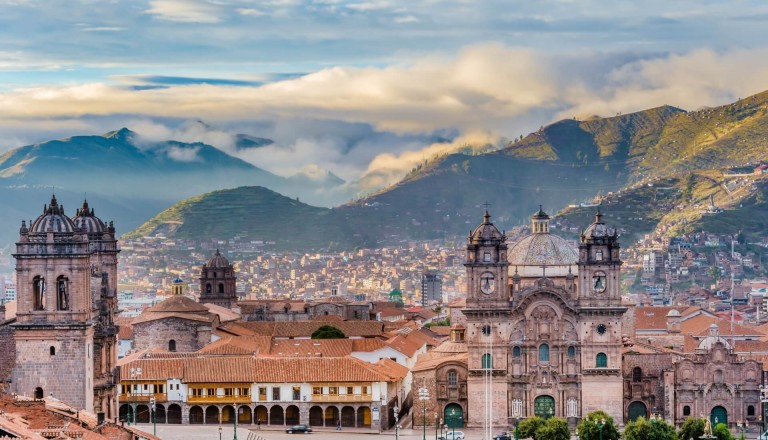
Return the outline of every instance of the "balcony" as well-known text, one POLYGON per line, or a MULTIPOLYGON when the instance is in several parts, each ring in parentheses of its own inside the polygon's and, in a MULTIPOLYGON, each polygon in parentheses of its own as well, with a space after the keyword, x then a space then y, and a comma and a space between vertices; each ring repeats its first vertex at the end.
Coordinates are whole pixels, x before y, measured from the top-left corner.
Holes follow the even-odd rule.
POLYGON ((143 393, 141 394, 119 394, 118 397, 119 402, 124 403, 129 403, 133 402, 137 403, 144 402, 149 402, 153 396, 157 402, 162 402, 167 401, 167 393, 143 393))
POLYGON ((227 403, 252 403, 251 396, 237 396, 233 395, 229 396, 197 396, 187 395, 187 403, 218 403, 222 404, 227 403))
POLYGON ((312 394, 312 402, 372 402, 372 394, 359 395, 339 394, 333 395, 329 394, 312 394))

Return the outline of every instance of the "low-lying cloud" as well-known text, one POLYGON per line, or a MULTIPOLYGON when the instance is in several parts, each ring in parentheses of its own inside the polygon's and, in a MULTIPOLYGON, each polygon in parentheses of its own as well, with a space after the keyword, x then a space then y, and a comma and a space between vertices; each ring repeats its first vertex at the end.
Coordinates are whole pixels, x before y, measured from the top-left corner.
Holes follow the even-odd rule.
MULTIPOLYGON (((204 80, 149 75, 131 77, 155 83, 159 78, 162 89, 137 89, 120 82, 21 88, 0 92, 0 128, 13 143, 23 139, 38 140, 42 133, 64 135, 101 133, 127 125, 146 142, 169 140, 206 143, 283 176, 310 169, 314 175, 328 170, 350 182, 358 180, 367 190, 395 182, 422 160, 468 146, 500 145, 505 137, 514 138, 560 118, 626 113, 666 104, 691 109, 721 104, 768 89, 768 48, 716 51, 704 49, 678 54, 659 55, 613 54, 563 54, 556 56, 492 43, 467 47, 453 57, 437 54, 411 63, 378 68, 331 67, 295 78, 289 77, 261 85, 249 84, 250 79, 204 80), (234 134, 243 133, 275 140, 273 145, 237 151, 234 134)), ((178 9, 173 1, 151 3, 158 17, 164 10, 199 19, 195 12, 178 9)), ((19 146, 2 143, 1 147, 19 146)))

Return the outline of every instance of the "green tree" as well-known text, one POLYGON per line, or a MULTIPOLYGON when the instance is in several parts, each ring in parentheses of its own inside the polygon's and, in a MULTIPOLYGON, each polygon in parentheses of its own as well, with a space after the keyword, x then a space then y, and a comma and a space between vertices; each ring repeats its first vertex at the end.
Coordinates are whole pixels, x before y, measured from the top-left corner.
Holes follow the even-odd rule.
POLYGON ((634 421, 628 423, 625 428, 623 436, 625 440, 677 440, 677 434, 673 425, 669 424, 662 420, 647 420, 643 417, 640 417, 634 421))
POLYGON ((345 334, 339 329, 335 327, 328 325, 324 325, 315 330, 311 335, 311 339, 341 339, 346 338, 345 334))
POLYGON ((713 430, 713 435, 719 440, 734 440, 734 438, 724 423, 718 423, 713 430))
POLYGON ((681 427, 680 431, 678 433, 678 438, 685 440, 689 440, 692 439, 696 440, 700 438, 705 432, 706 420, 702 418, 696 417, 688 417, 685 421, 681 427))
POLYGON ((569 440, 571 436, 567 421, 565 419, 553 417, 545 421, 536 431, 534 436, 535 440, 569 440))
POLYGON ((544 425, 545 421, 543 418, 536 416, 522 420, 519 424, 517 429, 518 431, 518 438, 521 439, 531 438, 536 439, 536 433, 539 428, 544 425))
POLYGON ((587 440, 600 440, 601 436, 601 430, 600 426, 602 425, 602 440, 618 440, 620 435, 612 417, 602 410, 598 410, 589 413, 577 426, 577 431, 580 439, 587 440), (604 419, 604 425, 601 424, 604 419))
POLYGON ((717 266, 711 266, 709 270, 709 274, 715 281, 716 282, 720 279, 721 275, 721 271, 719 267, 717 266))

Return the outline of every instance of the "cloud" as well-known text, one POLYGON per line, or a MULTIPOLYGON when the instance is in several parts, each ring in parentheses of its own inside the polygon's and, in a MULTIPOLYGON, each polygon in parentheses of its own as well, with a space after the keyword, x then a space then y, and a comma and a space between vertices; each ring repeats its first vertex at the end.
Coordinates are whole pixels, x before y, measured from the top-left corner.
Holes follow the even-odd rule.
POLYGON ((183 162, 200 162, 202 159, 197 155, 201 147, 184 148, 176 146, 169 146, 166 151, 169 158, 176 161, 183 162))
MULTIPOLYGON (((66 135, 100 133, 127 125, 148 142, 172 139, 184 142, 204 142, 284 177, 306 169, 330 170, 347 181, 360 180, 360 186, 367 189, 394 182, 422 160, 468 145, 498 144, 505 137, 513 138, 558 119, 597 114, 606 116, 668 104, 691 110, 724 103, 768 89, 768 48, 721 50, 704 49, 675 54, 593 53, 551 54, 490 43, 469 46, 452 56, 438 53, 413 61, 382 67, 330 67, 300 76, 276 75, 271 82, 163 75, 137 74, 117 76, 118 84, 97 82, 63 86, 40 86, 0 90, 0 129, 16 142, 26 135, 38 141, 41 133, 66 135), (274 144, 242 151, 236 150, 234 136, 237 132, 272 139, 274 144), (161 88, 135 90, 124 84, 161 88)), ((180 160, 194 157, 181 155, 180 160)))
POLYGON ((202 0, 150 0, 149 7, 145 12, 152 15, 158 19, 168 21, 192 23, 217 23, 221 21, 221 7, 215 3, 202 0))

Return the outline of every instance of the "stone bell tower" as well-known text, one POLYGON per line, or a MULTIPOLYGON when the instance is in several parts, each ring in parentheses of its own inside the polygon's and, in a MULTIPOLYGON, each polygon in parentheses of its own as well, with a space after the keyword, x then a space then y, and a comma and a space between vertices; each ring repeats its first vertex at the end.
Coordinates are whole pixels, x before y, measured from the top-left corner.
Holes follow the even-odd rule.
POLYGON ((622 305, 620 283, 620 250, 617 230, 608 227, 602 222, 602 213, 598 210, 593 223, 581 234, 579 245, 578 276, 579 280, 578 299, 580 318, 582 381, 582 415, 597 409, 603 409, 619 421, 623 417, 622 398, 623 389, 621 372, 622 362, 621 354, 622 344, 622 318, 627 309, 622 305))
POLYGON ((508 336, 511 332, 510 324, 510 288, 508 284, 509 264, 507 258, 507 250, 506 235, 490 222, 490 215, 486 209, 483 218, 483 222, 469 234, 467 246, 467 258, 465 264, 467 275, 467 304, 463 312, 466 317, 466 334, 468 357, 468 426, 472 427, 496 425, 506 425, 508 421, 508 384, 506 378, 508 351, 509 351, 508 336))
POLYGON ((97 316, 93 306, 91 267, 91 256, 87 231, 79 228, 66 215, 54 196, 38 218, 28 226, 23 221, 15 251, 17 286, 17 321, 15 325, 16 363, 12 375, 13 389, 17 394, 40 398, 52 396, 70 405, 90 412, 94 412, 94 320, 97 316))

